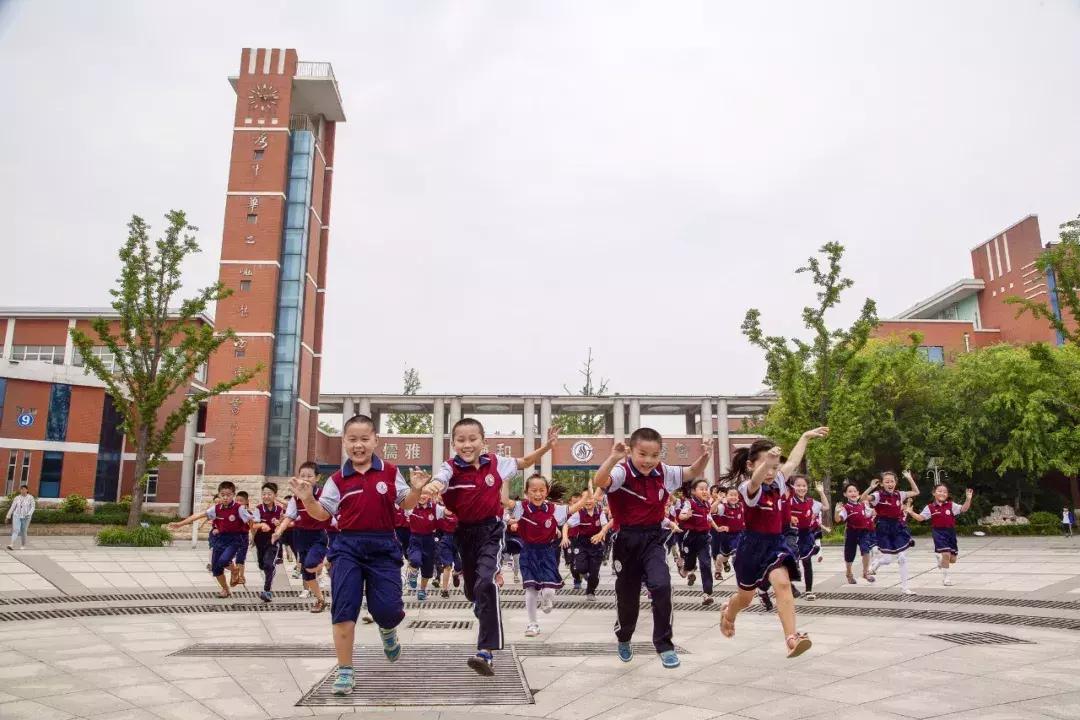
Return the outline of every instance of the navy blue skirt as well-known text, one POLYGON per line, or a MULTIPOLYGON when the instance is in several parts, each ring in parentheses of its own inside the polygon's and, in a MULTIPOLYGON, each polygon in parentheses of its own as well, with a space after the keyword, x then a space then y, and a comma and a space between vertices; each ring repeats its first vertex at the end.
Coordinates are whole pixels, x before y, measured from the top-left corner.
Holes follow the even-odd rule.
POLYGON ((819 535, 818 531, 811 529, 800 529, 798 532, 796 549, 799 559, 804 560, 814 556, 820 552, 820 548, 816 542, 819 535))
POLYGON ((769 573, 775 568, 783 566, 787 569, 791 580, 796 581, 802 579, 795 553, 783 534, 769 534, 746 530, 742 534, 733 564, 737 582, 740 588, 746 590, 767 586, 769 573))
POLYGON ((520 555, 520 569, 523 588, 560 588, 564 585, 563 580, 558 571, 558 558, 559 550, 558 545, 549 543, 545 544, 537 544, 523 543, 520 555))
POLYGON ((897 554, 913 547, 915 543, 906 525, 895 519, 878 517, 876 531, 877 546, 881 552, 887 554, 897 554))
POLYGON ((935 553, 943 553, 947 552, 953 555, 958 555, 958 550, 957 537, 955 528, 932 528, 932 533, 935 549, 935 553))

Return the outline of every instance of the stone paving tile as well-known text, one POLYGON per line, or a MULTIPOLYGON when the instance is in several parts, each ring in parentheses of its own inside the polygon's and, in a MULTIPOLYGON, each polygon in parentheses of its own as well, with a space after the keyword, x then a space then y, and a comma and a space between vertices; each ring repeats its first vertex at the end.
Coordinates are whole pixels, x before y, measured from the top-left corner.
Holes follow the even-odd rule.
POLYGON ((66 720, 75 716, 71 714, 34 701, 18 701, 0 705, 4 720, 66 720))
POLYGON ((38 700, 51 707, 79 716, 87 716, 130 709, 134 708, 132 704, 108 692, 97 690, 86 690, 77 692, 52 696, 38 700))
POLYGON ((145 708, 151 712, 157 717, 166 720, 214 720, 225 717, 213 711, 205 705, 196 701, 184 702, 186 703, 150 705, 145 708))

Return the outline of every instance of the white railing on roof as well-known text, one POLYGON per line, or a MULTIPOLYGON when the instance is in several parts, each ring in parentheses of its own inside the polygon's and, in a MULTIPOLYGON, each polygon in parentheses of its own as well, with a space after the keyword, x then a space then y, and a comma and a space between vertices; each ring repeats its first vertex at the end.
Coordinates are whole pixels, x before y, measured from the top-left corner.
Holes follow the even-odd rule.
POLYGON ((331 64, 327 62, 298 62, 297 66, 296 77, 327 78, 336 81, 332 69, 331 64))

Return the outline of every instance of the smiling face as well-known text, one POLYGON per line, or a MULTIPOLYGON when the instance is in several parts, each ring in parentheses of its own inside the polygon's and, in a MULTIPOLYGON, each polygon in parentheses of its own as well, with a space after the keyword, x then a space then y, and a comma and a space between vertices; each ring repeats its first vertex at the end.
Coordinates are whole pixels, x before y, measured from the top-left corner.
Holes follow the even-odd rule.
POLYGON ((366 422, 352 422, 344 429, 343 446, 346 454, 351 461, 354 468, 364 470, 370 465, 378 442, 378 436, 372 423, 366 422))
POLYGON ((630 459, 634 466, 643 474, 648 474, 658 467, 660 463, 661 443, 653 440, 639 440, 631 447, 630 454, 630 459))
POLYGON ((795 495, 800 499, 802 499, 806 497, 808 489, 808 484, 806 478, 800 477, 795 479, 794 484, 795 495))
POLYGON ((455 453, 466 463, 475 464, 483 453, 485 442, 483 431, 479 426, 472 424, 461 424, 453 432, 453 444, 455 453))
POLYGON ((734 505, 738 504, 739 500, 739 491, 735 488, 729 488, 726 493, 726 502, 730 505, 734 505))
POLYGON ((431 495, 427 493, 421 493, 419 500, 420 505, 427 505, 431 499, 431 495))
POLYGON ((584 507, 588 512, 592 512, 596 506, 596 501, 594 496, 590 493, 584 493, 585 501, 584 507))
POLYGON ((263 488, 261 494, 262 503, 266 506, 270 506, 274 501, 277 495, 271 489, 267 488, 263 488))
POLYGON ((884 490, 891 493, 895 491, 897 483, 896 475, 890 472, 887 472, 882 475, 882 481, 881 483, 884 490))
POLYGON ((529 479, 526 491, 526 495, 529 501, 534 505, 541 505, 546 499, 549 491, 546 481, 541 477, 533 477, 529 479))
POLYGON ((693 496, 703 502, 708 502, 710 497, 709 488, 706 482, 697 482, 692 490, 693 496))
POLYGON ((949 494, 947 486, 942 484, 935 487, 933 493, 935 500, 942 504, 947 501, 949 494))
POLYGON ((860 495, 860 493, 856 486, 850 485, 845 488, 844 494, 848 501, 853 503, 857 501, 860 495))

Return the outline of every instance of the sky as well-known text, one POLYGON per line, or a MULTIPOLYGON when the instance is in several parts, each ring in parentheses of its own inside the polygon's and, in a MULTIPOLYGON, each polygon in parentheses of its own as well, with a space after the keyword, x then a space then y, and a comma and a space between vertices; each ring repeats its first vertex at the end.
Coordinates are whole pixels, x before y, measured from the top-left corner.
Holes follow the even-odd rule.
POLYGON ((1080 213, 1080 2, 1007 2, 528 2, 73 2, 0 0, 0 94, 5 110, 0 145, 0 305, 107 306, 129 217, 138 213, 160 228, 169 208, 186 209, 204 250, 184 268, 189 290, 216 281, 235 97, 225 78, 238 72, 243 47, 296 47, 301 60, 332 62, 348 120, 337 130, 322 385, 325 392, 398 392, 406 365, 419 369, 425 391, 444 393, 557 393, 579 385, 578 369, 589 348, 610 391, 628 394, 739 394, 760 391, 764 362, 738 330, 747 308, 758 307, 769 334, 801 334, 800 308, 815 301, 809 279, 792 271, 827 241, 845 245, 844 272, 856 282, 831 322, 850 323, 867 295, 887 318, 970 273, 969 250, 1029 214, 1039 214, 1044 242, 1057 238, 1057 226, 1080 213))

